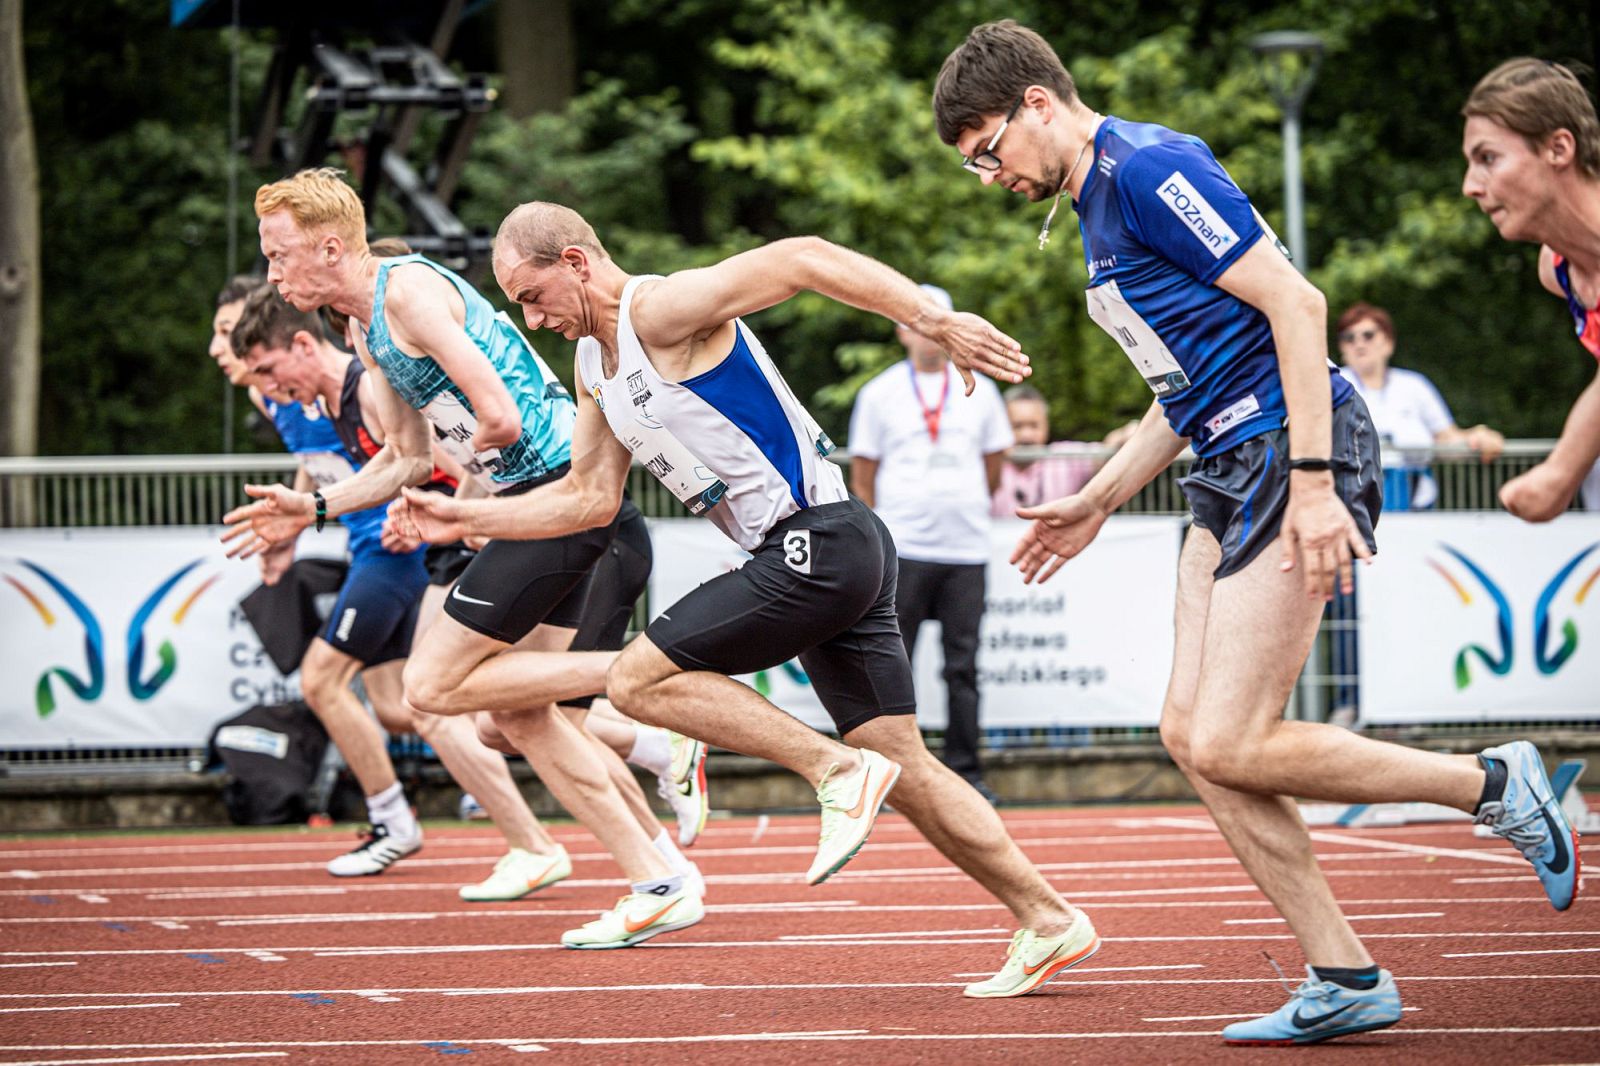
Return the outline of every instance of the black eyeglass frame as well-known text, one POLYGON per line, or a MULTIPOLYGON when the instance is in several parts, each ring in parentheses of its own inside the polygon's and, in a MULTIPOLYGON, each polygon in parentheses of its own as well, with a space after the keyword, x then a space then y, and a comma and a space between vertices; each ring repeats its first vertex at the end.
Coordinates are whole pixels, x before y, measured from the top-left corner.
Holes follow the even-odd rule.
POLYGON ((1024 96, 1020 95, 997 130, 983 150, 970 157, 963 156, 961 160, 962 167, 972 173, 980 175, 986 172, 998 171, 1003 163, 993 151, 1024 101, 1024 96))

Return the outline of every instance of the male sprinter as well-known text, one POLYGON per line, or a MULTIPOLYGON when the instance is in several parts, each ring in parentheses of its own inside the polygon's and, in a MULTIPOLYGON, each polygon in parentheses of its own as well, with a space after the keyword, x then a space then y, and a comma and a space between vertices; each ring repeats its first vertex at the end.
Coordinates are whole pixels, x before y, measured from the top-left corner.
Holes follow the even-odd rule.
POLYGON ((951 352, 970 388, 972 367, 1018 380, 1027 364, 1016 343, 976 316, 948 311, 892 268, 816 237, 784 240, 670 277, 630 275, 611 259, 588 223, 565 206, 530 202, 509 214, 496 239, 494 269, 503 291, 522 307, 529 329, 549 328, 579 342, 575 380, 583 392, 569 476, 517 499, 456 501, 436 494, 406 492, 404 510, 421 536, 556 537, 606 523, 619 506, 631 458, 637 458, 685 502, 754 556, 741 569, 716 577, 675 603, 617 658, 606 689, 622 713, 790 768, 815 786, 822 811, 821 842, 806 879, 816 885, 841 868, 864 843, 886 794, 938 849, 1008 906, 1021 926, 1000 974, 965 989, 973 997, 1020 996, 1096 952, 1100 942, 1088 917, 1065 902, 1024 856, 987 800, 926 750, 917 727, 911 673, 895 610, 896 554, 888 531, 863 503, 849 497, 838 469, 824 457, 832 445, 794 396, 741 316, 779 304, 805 288, 907 324, 951 352), (816 733, 727 675, 770 668, 798 655, 844 743, 816 733))
MULTIPOLYGON (((359 361, 334 347, 322 335, 319 315, 300 311, 283 301, 270 285, 264 285, 247 300, 232 335, 238 357, 270 389, 326 411, 346 450, 362 465, 378 454, 388 434, 372 400, 373 380, 359 361)), ((487 882, 462 888, 463 898, 474 901, 516 899, 570 876, 570 858, 542 829, 514 782, 503 758, 480 741, 471 718, 421 713, 402 701, 414 731, 430 743, 457 782, 477 799, 502 832, 511 848, 487 882)), ((662 834, 636 780, 607 748, 603 757, 617 766, 612 778, 630 797, 630 808, 649 819, 643 827, 653 840, 662 834)), ((607 602, 594 625, 610 638, 615 607, 607 602)), ((418 619, 418 634, 430 627, 445 599, 440 593, 427 617, 418 619)), ((676 867, 693 868, 670 844, 665 856, 676 867)), ((630 612, 640 590, 634 587, 624 609, 630 612)), ((636 509, 631 509, 640 531, 644 524, 636 509)), ((441 480, 436 472, 432 487, 441 480)))
MULTIPOLYGON (((286 396, 294 403, 322 410, 356 469, 369 460, 386 435, 382 422, 365 416, 362 395, 371 389, 360 363, 325 340, 319 318, 287 306, 270 285, 262 284, 244 301, 231 336, 236 356, 268 391, 286 396)), ((404 704, 395 685, 402 721, 379 720, 392 732, 415 732, 431 745, 458 784, 476 797, 511 847, 487 882, 461 889, 467 899, 517 899, 570 875, 570 859, 539 823, 514 782, 503 758, 480 742, 470 720, 420 713, 404 704)), ((357 670, 365 668, 358 649, 348 652, 330 648, 318 652, 330 662, 326 684, 316 683, 324 720, 339 718, 339 729, 384 741, 347 686, 357 670)), ((417 616, 425 581, 406 611, 419 630, 426 624, 417 616)), ((366 580, 358 562, 349 580, 366 580)), ((408 545, 399 554, 414 556, 419 546, 408 545)), ((403 633, 409 648, 411 628, 403 633)))
POLYGON ((1307 979, 1275 1013, 1224 1028, 1228 1043, 1301 1044, 1393 1025, 1402 1015, 1393 977, 1378 968, 1338 908, 1291 796, 1342 802, 1431 801, 1473 813, 1524 851, 1558 911, 1571 905, 1578 867, 1576 843, 1533 746, 1522 742, 1489 749, 1478 757, 1441 755, 1376 741, 1337 727, 1281 719, 1335 583, 1350 591, 1352 556, 1369 557, 1382 496, 1376 437, 1363 403, 1327 360, 1324 297, 1291 266, 1248 201, 1200 140, 1156 126, 1098 115, 1083 104, 1058 56, 1040 36, 1010 20, 981 25, 944 61, 932 100, 939 135, 982 180, 1040 200, 1069 194, 1081 219, 1091 316, 1124 347, 1157 396, 1135 434, 1078 494, 1018 513, 1035 521, 1012 557, 1029 580, 1045 580, 1094 538, 1106 518, 1191 444, 1199 459, 1183 486, 1195 514, 1178 569, 1175 662, 1163 709, 1161 735, 1244 867, 1287 920, 1309 962, 1307 979))
MULTIPOLYGON (((378 543, 385 512, 377 508, 348 514, 341 519, 348 529, 351 561, 336 607, 323 634, 313 640, 300 665, 302 692, 360 784, 366 797, 371 830, 359 846, 329 862, 328 871, 335 876, 372 875, 421 847, 422 834, 389 758, 384 735, 348 687, 360 669, 376 710, 389 721, 399 717, 398 663, 406 654, 417 596, 427 580, 419 552, 391 553, 378 543), (358 593, 356 580, 365 573, 358 593)), ((248 385, 252 402, 272 421, 285 446, 301 460, 294 483, 299 492, 352 473, 352 463, 331 423, 314 404, 307 408, 272 385, 259 383, 233 350, 233 337, 254 285, 262 287, 259 279, 234 278, 218 297, 210 354, 232 383, 248 385)), ((272 583, 289 567, 293 556, 292 536, 261 553, 262 580, 272 583)))
MULTIPOLYGON (((1477 83, 1464 108, 1463 151, 1468 161, 1462 191, 1479 205, 1505 239, 1540 244, 1539 277, 1546 290, 1565 299, 1580 344, 1600 361, 1600 120, 1590 96, 1573 72, 1560 64, 1532 58, 1516 58, 1503 63, 1477 83)), ((1549 521, 1565 510, 1600 456, 1600 370, 1572 406, 1556 446, 1544 461, 1503 485, 1499 497, 1508 511, 1531 522, 1549 521)))
MULTIPOLYGON (((383 373, 373 375, 373 399, 390 436, 357 476, 330 487, 320 500, 273 485, 247 488, 259 501, 230 515, 231 520, 250 519, 257 534, 271 541, 306 514, 334 515, 386 499, 427 477, 429 429, 491 492, 518 494, 563 477, 569 465, 574 407, 571 398, 515 327, 462 278, 418 255, 377 260, 367 249, 362 203, 336 170, 310 170, 258 189, 255 203, 269 280, 290 303, 305 311, 327 304, 355 319, 358 355, 383 373)), ((485 708, 563 806, 599 839, 620 865, 633 890, 599 920, 564 934, 562 943, 575 948, 622 948, 701 921, 704 907, 630 813, 589 738, 550 702, 602 691, 613 653, 565 653, 580 618, 587 572, 612 539, 615 513, 599 529, 539 542, 490 542, 477 554, 451 592, 443 613, 414 650, 405 672, 406 698, 424 712, 462 714, 485 708)))

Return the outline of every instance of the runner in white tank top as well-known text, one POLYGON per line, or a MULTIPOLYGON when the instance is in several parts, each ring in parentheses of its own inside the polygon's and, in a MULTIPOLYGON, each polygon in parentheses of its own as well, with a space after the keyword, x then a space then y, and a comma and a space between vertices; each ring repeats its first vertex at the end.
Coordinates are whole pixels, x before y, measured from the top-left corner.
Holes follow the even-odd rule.
POLYGON ((580 402, 569 476, 513 499, 465 500, 407 490, 395 521, 423 538, 546 538, 609 522, 619 505, 631 459, 637 457, 695 513, 703 513, 753 556, 740 570, 716 577, 668 608, 619 657, 607 677, 608 695, 624 713, 738 752, 772 760, 808 778, 822 806, 822 838, 807 880, 818 884, 844 865, 866 840, 877 811, 898 779, 894 803, 953 861, 999 896, 1034 939, 1058 945, 1025 967, 1012 957, 996 979, 968 987, 968 996, 1020 996, 1095 952, 1100 943, 1086 915, 1067 904, 1020 853, 989 802, 927 752, 917 728, 911 676, 894 606, 896 557, 888 532, 823 459, 828 444, 739 317, 782 302, 805 288, 911 326, 948 350, 971 391, 973 368, 1013 382, 1028 373, 1019 345, 980 317, 944 310, 904 276, 874 260, 814 237, 779 241, 701 269, 634 278, 612 261, 587 223, 568 208, 536 202, 518 207, 503 223, 496 243, 495 276, 533 329, 547 328, 582 341, 575 379, 580 402), (727 675, 776 666, 798 655, 844 743, 814 732, 727 675))

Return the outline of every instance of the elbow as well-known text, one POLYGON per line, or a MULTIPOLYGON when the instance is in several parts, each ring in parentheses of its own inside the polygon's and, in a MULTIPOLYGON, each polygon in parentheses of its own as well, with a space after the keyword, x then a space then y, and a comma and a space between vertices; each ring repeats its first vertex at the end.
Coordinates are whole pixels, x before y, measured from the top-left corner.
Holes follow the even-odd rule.
POLYGON ((403 485, 411 487, 419 486, 426 483, 431 479, 433 472, 433 465, 430 458, 414 457, 407 457, 403 478, 403 485))
POLYGON ((478 439, 486 445, 499 448, 510 446, 518 440, 522 431, 521 422, 514 412, 502 412, 495 416, 481 421, 478 430, 478 439))
POLYGON ((581 512, 583 516, 583 528, 596 528, 610 524, 619 512, 622 500, 622 492, 612 492, 597 488, 589 488, 584 490, 582 499, 581 512))

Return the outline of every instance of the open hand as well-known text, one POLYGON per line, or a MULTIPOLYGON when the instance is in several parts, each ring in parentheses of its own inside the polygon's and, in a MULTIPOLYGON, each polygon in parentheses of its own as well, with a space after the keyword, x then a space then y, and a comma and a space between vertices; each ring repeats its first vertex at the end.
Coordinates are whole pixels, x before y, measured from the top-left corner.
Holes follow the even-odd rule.
POLYGON ((1021 518, 1034 520, 1009 559, 1023 574, 1025 584, 1046 582, 1069 559, 1078 554, 1092 542, 1108 515, 1083 495, 1072 495, 1032 508, 1019 508, 1016 513, 1021 518))
POLYGON ((1020 343, 1002 332, 982 317, 968 312, 954 312, 940 322, 941 328, 924 334, 936 341, 951 358, 963 380, 966 394, 970 395, 975 387, 973 369, 999 381, 1017 384, 1032 373, 1028 356, 1022 352, 1020 343))
POLYGON ((1324 484, 1291 487, 1279 538, 1283 552, 1281 571, 1288 572, 1300 565, 1308 597, 1330 601, 1336 589, 1348 595, 1354 590, 1353 558, 1371 559, 1371 552, 1347 507, 1334 492, 1330 474, 1324 484))
POLYGON ((405 537, 436 544, 448 544, 465 538, 466 532, 462 502, 448 495, 407 488, 403 490, 400 498, 390 505, 389 520, 395 524, 398 534, 405 537))

